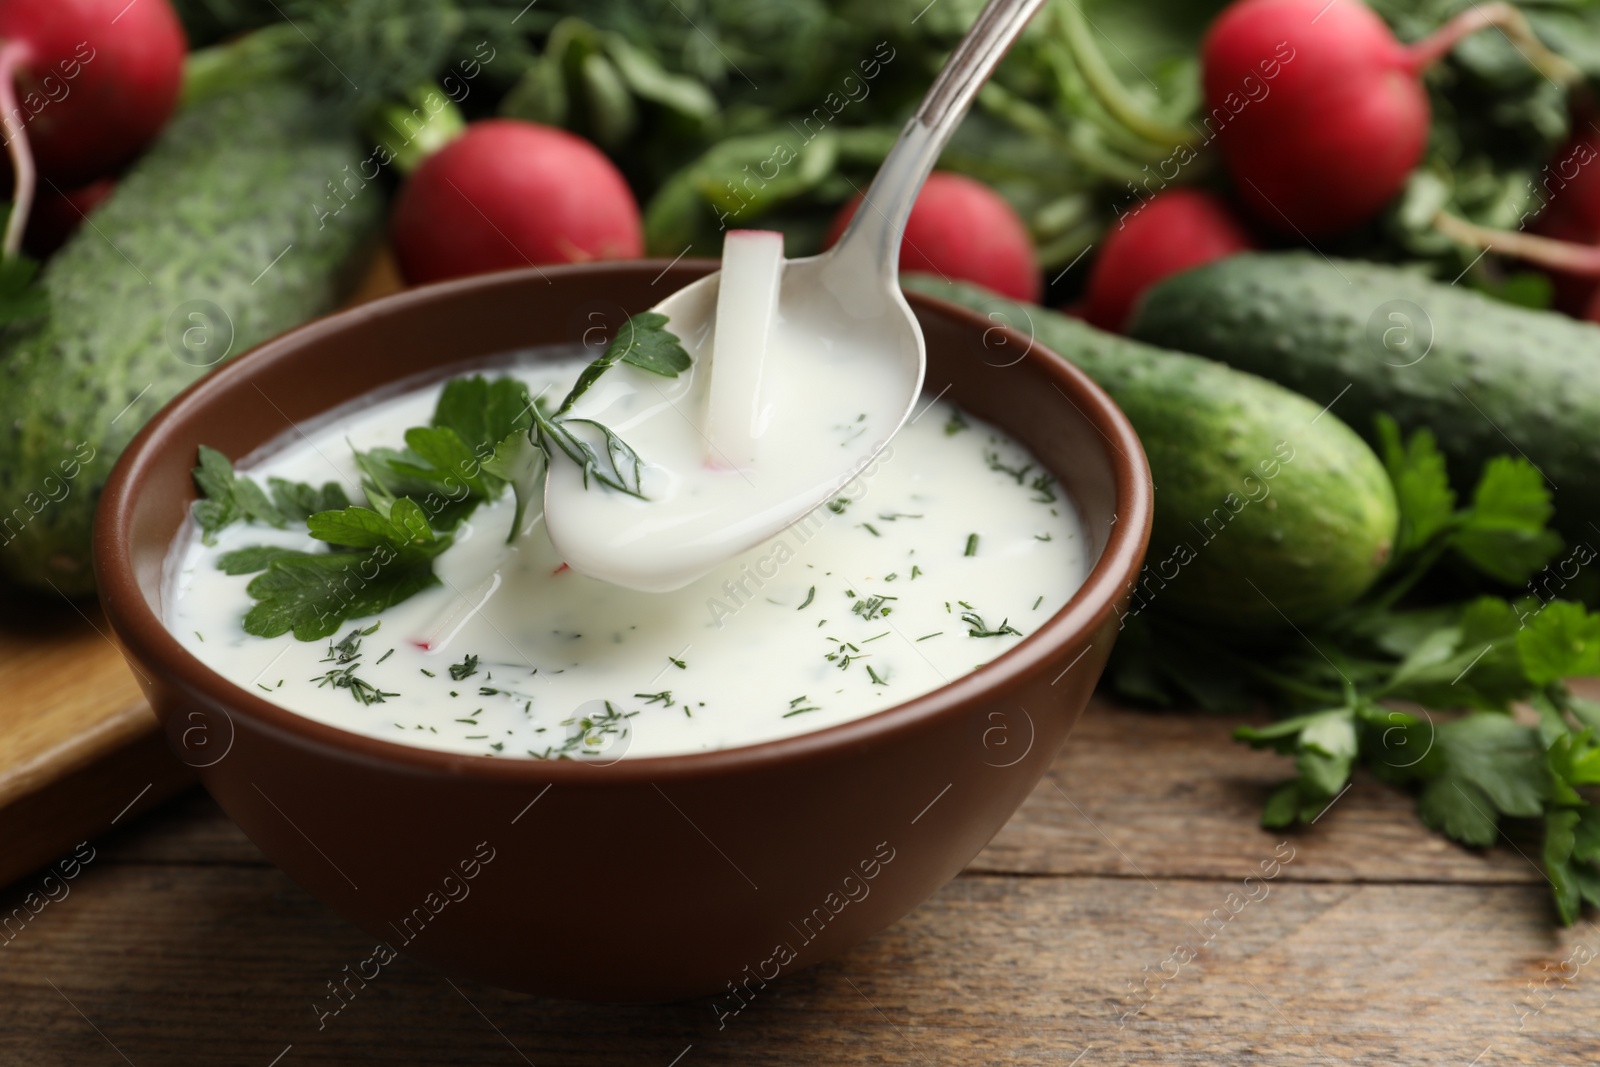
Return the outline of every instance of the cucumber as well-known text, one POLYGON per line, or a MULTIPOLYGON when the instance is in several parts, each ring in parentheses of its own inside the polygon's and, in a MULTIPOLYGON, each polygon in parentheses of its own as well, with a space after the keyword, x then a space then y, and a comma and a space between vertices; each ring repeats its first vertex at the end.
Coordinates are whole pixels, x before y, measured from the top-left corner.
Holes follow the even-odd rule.
POLYGON ((214 364, 333 307, 359 264, 357 254, 375 233, 384 206, 381 188, 352 178, 364 154, 354 132, 299 86, 272 81, 214 96, 188 105, 94 215, 40 273, 50 309, 44 318, 12 326, 0 339, 0 572, 20 584, 80 595, 92 589, 89 549, 93 510, 110 469, 131 437, 154 412, 214 364))
POLYGON ((1542 472, 1553 489, 1556 528, 1572 541, 1592 541, 1600 520, 1600 328, 1553 313, 1519 308, 1397 268, 1352 261, 1330 262, 1312 254, 1269 253, 1237 256, 1172 277, 1151 291, 1136 313, 1131 333, 1151 343, 1205 355, 1278 382, 1348 415, 1370 440, 1374 412, 1388 412, 1405 431, 1430 427, 1447 459, 1452 480, 1463 492, 1475 483, 1483 464, 1496 455, 1521 453, 1542 472))
POLYGON ((1313 621, 1354 601, 1371 583, 1388 560, 1397 528, 1397 506, 1390 482, 1377 456, 1350 428, 1309 400, 1262 379, 1207 360, 1129 341, 1041 308, 1013 303, 977 289, 918 276, 904 279, 907 287, 972 308, 1022 330, 1084 371, 1116 401, 1141 436, 1156 489, 1152 540, 1128 613, 1151 609, 1237 630, 1259 630, 1313 621))

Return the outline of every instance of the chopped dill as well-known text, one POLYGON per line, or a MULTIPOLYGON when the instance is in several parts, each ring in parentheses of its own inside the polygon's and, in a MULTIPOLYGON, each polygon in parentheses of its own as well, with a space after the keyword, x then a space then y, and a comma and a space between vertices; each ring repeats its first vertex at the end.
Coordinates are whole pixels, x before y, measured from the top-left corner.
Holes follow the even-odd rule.
POLYGON ((976 556, 979 542, 979 535, 976 533, 971 533, 967 538, 963 555, 966 557, 972 557, 976 556))
POLYGON ((664 690, 657 693, 635 693, 634 697, 638 699, 644 699, 647 704, 662 703, 666 708, 675 705, 670 690, 664 690))
POLYGON ((915 642, 919 642, 942 635, 944 631, 939 631, 917 638, 915 642))
POLYGON ((871 665, 867 665, 866 669, 870 679, 875 684, 882 686, 887 685, 887 681, 879 676, 871 665))
POLYGON ((781 717, 786 718, 803 713, 822 709, 816 705, 804 706, 809 699, 806 695, 802 695, 789 701, 789 710, 781 717))
POLYGON ((1035 502, 1044 503, 1053 503, 1058 499, 1054 489, 1054 478, 1046 472, 1041 472, 1030 482, 1029 487, 1037 494, 1031 499, 1035 502))
POLYGON ((990 628, 976 612, 970 610, 963 613, 961 618, 969 627, 968 636, 982 638, 1010 635, 1022 636, 1022 632, 1009 625, 1008 619, 1002 621, 998 628, 990 628))
POLYGON ((1009 467, 1003 464, 997 451, 985 451, 984 458, 990 470, 1011 476, 1019 486, 1024 484, 1027 475, 1033 468, 1033 464, 1028 464, 1017 467, 1009 467))
POLYGON ((875 595, 858 600, 852 607, 852 612, 859 615, 865 620, 870 621, 876 618, 886 617, 893 609, 887 602, 897 600, 897 597, 885 595, 875 595))
POLYGON ((795 610, 802 610, 811 604, 815 598, 816 588, 813 584, 809 589, 807 596, 802 604, 795 610))
POLYGON ((858 525, 864 528, 875 537, 881 537, 881 535, 876 528, 869 523, 864 522, 858 525))
POLYGON ((386 692, 355 676, 354 672, 359 664, 352 662, 342 669, 331 669, 322 676, 309 679, 317 683, 318 688, 329 687, 348 689, 356 701, 364 705, 383 703, 387 698, 400 696, 398 692, 386 692))
POLYGON ((452 680, 459 682, 477 673, 480 660, 478 655, 467 655, 461 663, 451 665, 448 669, 452 680))

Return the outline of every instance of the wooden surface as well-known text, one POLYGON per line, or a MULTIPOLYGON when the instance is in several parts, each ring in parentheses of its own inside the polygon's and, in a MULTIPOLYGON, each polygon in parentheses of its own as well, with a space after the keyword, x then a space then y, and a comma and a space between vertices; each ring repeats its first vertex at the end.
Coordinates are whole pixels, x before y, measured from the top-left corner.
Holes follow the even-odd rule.
MULTIPOLYGON (((0 1063, 40 1067, 125 1064, 278 1067, 369 1063, 502 1065, 1079 1064, 1591 1065, 1600 1062, 1600 928, 1555 929, 1542 875, 1511 846, 1476 855, 1441 842, 1416 823, 1406 797, 1363 778, 1310 830, 1287 838, 1256 829, 1254 812, 1285 764, 1228 741, 1229 723, 1200 717, 1144 714, 1094 706, 1028 803, 968 871, 913 914, 840 960, 777 982, 721 1028, 709 1001, 623 1008, 545 1001, 447 978, 402 958, 319 1028, 313 1004, 337 975, 369 954, 372 939, 336 918, 266 862, 198 790, 96 843, 94 858, 0 948, 0 1063), (1242 881, 1293 850, 1272 882, 1242 881), (1169 963, 1182 945, 1194 958, 1169 963)), ((45 885, 37 873, 0 895, 1 916, 45 885)))

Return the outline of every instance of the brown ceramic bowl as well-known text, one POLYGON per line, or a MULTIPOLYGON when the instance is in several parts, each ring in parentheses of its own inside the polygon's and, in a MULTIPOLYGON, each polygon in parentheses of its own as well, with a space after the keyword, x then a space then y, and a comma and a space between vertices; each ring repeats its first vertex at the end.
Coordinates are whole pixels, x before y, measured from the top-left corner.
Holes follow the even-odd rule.
POLYGON ((755 746, 692 755, 619 760, 608 766, 459 755, 394 744, 306 720, 219 676, 188 654, 161 624, 164 563, 196 494, 189 473, 202 442, 236 458, 366 392, 417 375, 443 376, 519 347, 590 340, 712 268, 709 262, 624 262, 494 274, 409 291, 305 325, 219 368, 173 401, 144 428, 122 457, 99 505, 94 556, 101 597, 173 747, 247 835, 295 880, 384 945, 348 969, 370 979, 395 949, 456 974, 524 991, 573 998, 637 1001, 720 993, 719 1011, 737 1008, 732 989, 753 991, 776 976, 839 954, 903 916, 959 872, 1014 813, 1055 756, 1091 694, 1118 629, 1117 608, 1143 560, 1153 495, 1140 444, 1127 420, 1083 374, 1015 331, 928 297, 909 296, 927 338, 927 387, 1016 436, 1054 473, 1080 509, 1095 562, 1086 583, 1057 615, 993 663, 925 696, 847 724, 755 746))

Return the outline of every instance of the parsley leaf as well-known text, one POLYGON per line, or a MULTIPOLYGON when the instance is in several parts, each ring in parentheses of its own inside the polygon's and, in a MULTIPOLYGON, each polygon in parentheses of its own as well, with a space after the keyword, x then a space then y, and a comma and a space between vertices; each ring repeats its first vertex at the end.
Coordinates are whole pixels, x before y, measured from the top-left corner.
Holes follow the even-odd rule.
POLYGON ((1527 626, 1519 631, 1516 638, 1517 647, 1530 682, 1541 687, 1568 677, 1600 673, 1600 616, 1590 614, 1579 604, 1555 600, 1537 614, 1527 626))
POLYGON ((263 489, 251 479, 237 476, 230 461, 220 451, 201 445, 198 451, 198 465, 193 471, 193 477, 204 498, 193 503, 192 513, 202 530, 204 543, 213 544, 218 531, 237 521, 259 521, 281 529, 286 523, 284 517, 263 489))
POLYGON ((1444 459, 1430 431, 1420 430, 1408 442, 1402 443, 1398 426, 1389 415, 1380 414, 1376 420, 1380 454, 1394 487, 1400 511, 1400 528, 1395 547, 1397 557, 1419 549, 1450 524, 1455 512, 1456 496, 1450 487, 1444 459))
POLYGON ((580 397, 608 370, 620 361, 661 376, 674 377, 691 366, 691 358, 676 336, 664 328, 669 318, 657 312, 645 312, 630 317, 621 327, 604 352, 583 371, 556 412, 558 417, 566 414, 580 397))
POLYGON ((1563 546, 1559 536, 1545 528, 1553 513, 1553 506, 1542 476, 1526 459, 1500 456, 1489 462, 1473 495, 1472 507, 1465 513, 1461 530, 1455 535, 1453 547, 1479 570, 1507 584, 1521 584, 1542 567, 1563 546))
POLYGON ((296 483, 272 476, 267 480, 273 503, 279 513, 287 520, 303 520, 316 512, 341 509, 350 506, 350 501, 342 486, 335 482, 327 482, 319 489, 305 483, 296 483))
POLYGON ((292 631, 297 639, 309 642, 333 635, 345 621, 376 614, 439 582, 431 564, 451 543, 450 537, 436 537, 421 507, 409 498, 398 499, 387 517, 363 506, 319 513, 307 520, 311 536, 341 548, 359 550, 318 553, 264 549, 243 550, 226 555, 219 563, 226 570, 266 564, 265 571, 252 580, 246 590, 257 602, 245 616, 244 629, 255 636, 274 637, 292 631))

